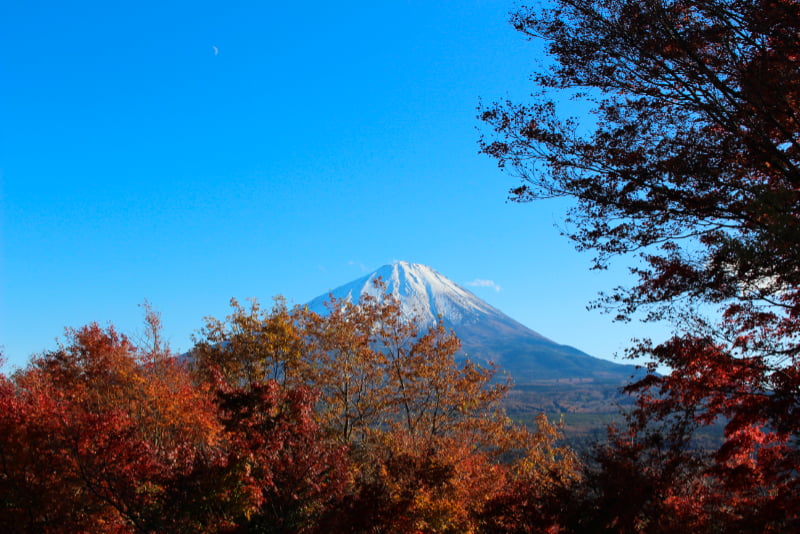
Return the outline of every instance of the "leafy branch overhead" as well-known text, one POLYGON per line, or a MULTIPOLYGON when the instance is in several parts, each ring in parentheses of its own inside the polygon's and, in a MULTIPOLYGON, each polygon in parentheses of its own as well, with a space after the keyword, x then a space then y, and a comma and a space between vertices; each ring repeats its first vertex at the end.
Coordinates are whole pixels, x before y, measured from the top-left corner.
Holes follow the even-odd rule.
MULTIPOLYGON (((791 0, 559 0, 542 9, 522 8, 511 17, 514 27, 530 38, 544 40, 552 65, 532 76, 540 90, 529 105, 503 101, 481 109, 480 118, 487 127, 480 148, 521 181, 509 193, 517 203, 557 196, 573 198, 568 234, 579 249, 595 251, 595 267, 604 267, 613 256, 635 256, 631 269, 639 282, 606 296, 601 304, 626 319, 641 311, 648 320, 672 320, 676 337, 658 345, 644 340, 629 353, 671 368, 669 376, 653 375, 629 388, 640 400, 629 430, 643 440, 656 420, 664 421, 666 435, 679 442, 696 426, 726 420, 724 445, 710 457, 694 490, 662 501, 662 517, 675 517, 673 505, 695 511, 696 530, 715 523, 736 530, 790 529, 800 519, 778 511, 796 509, 800 496, 797 480, 800 392, 800 37, 800 4, 791 0), (593 106, 591 122, 561 115, 566 95, 581 99, 593 106)), ((619 454, 631 454, 633 445, 617 440, 619 454)))

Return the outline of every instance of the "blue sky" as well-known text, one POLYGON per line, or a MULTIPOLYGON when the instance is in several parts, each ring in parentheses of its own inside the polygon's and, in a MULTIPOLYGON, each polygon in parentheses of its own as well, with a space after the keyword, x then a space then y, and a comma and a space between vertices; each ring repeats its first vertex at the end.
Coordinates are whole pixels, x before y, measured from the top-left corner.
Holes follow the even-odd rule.
POLYGON ((533 90, 528 78, 534 66, 543 62, 540 45, 525 41, 507 22, 512 1, 452 1, 306 2, 293 6, 283 2, 3 2, 0 17, 0 341, 10 366, 22 366, 31 354, 53 347, 65 328, 95 321, 134 334, 140 330, 144 298, 162 313, 166 336, 176 350, 186 350, 205 316, 224 317, 231 297, 268 300, 278 293, 299 304, 395 259, 425 263, 462 285, 488 279, 496 286, 470 287, 476 294, 528 326, 553 339, 605 358, 624 347, 629 338, 659 331, 636 324, 614 325, 609 316, 584 310, 598 292, 624 281, 623 267, 600 273, 589 271, 590 256, 577 253, 555 227, 563 217, 565 202, 518 205, 505 202, 507 189, 517 183, 478 153, 476 107, 480 100, 523 99, 533 90))

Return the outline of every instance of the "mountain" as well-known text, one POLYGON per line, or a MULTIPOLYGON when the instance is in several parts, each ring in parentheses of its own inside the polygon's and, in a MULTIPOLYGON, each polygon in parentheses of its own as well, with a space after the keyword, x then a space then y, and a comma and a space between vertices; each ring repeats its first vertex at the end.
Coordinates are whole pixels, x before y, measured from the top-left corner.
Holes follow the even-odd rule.
POLYGON ((575 348, 555 342, 521 324, 428 266, 400 261, 382 267, 370 274, 333 290, 312 300, 308 305, 313 312, 326 313, 325 303, 331 295, 339 299, 357 300, 364 293, 379 296, 373 281, 380 277, 386 285, 386 292, 395 295, 401 303, 402 313, 406 316, 416 316, 421 325, 432 325, 440 316, 448 329, 452 329, 461 340, 464 356, 481 363, 492 361, 511 376, 517 385, 561 381, 573 383, 602 382, 620 383, 628 380, 637 372, 634 366, 619 364, 593 357, 575 348))

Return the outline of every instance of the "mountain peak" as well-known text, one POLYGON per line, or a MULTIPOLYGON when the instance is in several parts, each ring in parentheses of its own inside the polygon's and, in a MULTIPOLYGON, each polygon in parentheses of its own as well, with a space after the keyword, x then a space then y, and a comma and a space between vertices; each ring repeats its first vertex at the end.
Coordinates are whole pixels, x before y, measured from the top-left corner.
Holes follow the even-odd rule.
POLYGON ((446 328, 452 329, 462 342, 462 349, 471 358, 483 363, 494 362, 510 373, 518 383, 566 378, 601 379, 629 377, 635 368, 595 358, 569 346, 559 344, 522 325, 427 265, 400 261, 394 261, 363 277, 335 289, 312 300, 308 305, 310 310, 322 314, 327 314, 326 303, 332 296, 340 300, 356 301, 365 294, 380 298, 389 293, 399 300, 402 314, 409 318, 414 317, 422 328, 433 326, 441 317, 446 328), (379 277, 385 285, 385 292, 381 293, 374 283, 379 277))
MULTIPOLYGON (((379 268, 372 273, 333 290, 330 294, 339 299, 356 301, 363 294, 382 297, 375 285, 375 281, 380 278, 386 286, 385 293, 395 296, 400 302, 403 315, 409 317, 414 316, 422 326, 431 326, 441 317, 448 326, 453 326, 474 320, 479 316, 488 314, 501 316, 503 314, 470 292, 426 265, 399 260, 379 268)), ((327 294, 310 301, 309 308, 314 311, 324 312, 324 302, 330 298, 327 294)))

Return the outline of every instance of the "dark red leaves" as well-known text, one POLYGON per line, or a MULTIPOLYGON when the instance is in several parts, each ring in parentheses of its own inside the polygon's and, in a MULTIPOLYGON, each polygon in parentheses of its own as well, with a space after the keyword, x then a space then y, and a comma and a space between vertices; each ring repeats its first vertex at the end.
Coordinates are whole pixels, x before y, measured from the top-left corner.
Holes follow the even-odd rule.
MULTIPOLYGON (((580 249, 595 251, 601 268, 613 255, 641 254, 632 269, 639 281, 632 287, 618 289, 599 304, 626 321, 643 312, 646 320, 667 320, 675 326, 676 336, 660 344, 642 343, 630 352, 671 370, 664 376, 652 375, 628 388, 640 401, 630 420, 630 442, 616 439, 602 452, 598 483, 624 484, 624 476, 640 468, 668 474, 672 461, 699 461, 697 474, 688 478, 654 475, 655 487, 634 515, 606 516, 600 524, 615 531, 672 531, 662 518, 681 517, 690 531, 785 531, 798 529, 798 479, 800 324, 800 19, 800 3, 793 0, 612 1, 562 0, 545 9, 523 8, 511 17, 516 29, 547 42, 554 63, 532 78, 546 89, 532 105, 494 104, 479 117, 494 132, 481 148, 523 181, 512 198, 522 202, 553 196, 569 196, 576 202, 569 215, 570 235, 580 249), (579 128, 557 113, 562 98, 550 98, 555 89, 588 95, 596 113, 579 128), (693 438, 698 427, 724 428, 720 446, 703 452, 693 438), (663 442, 685 444, 681 449, 663 448, 663 442), (504 151, 485 150, 502 142, 504 151)), ((612 495, 611 486, 598 494, 612 495)))

